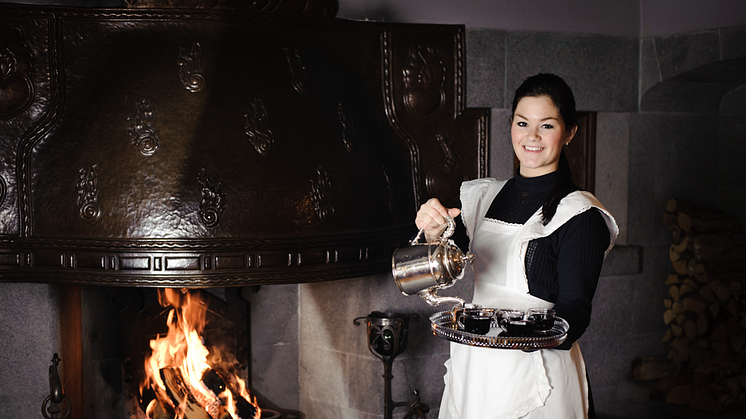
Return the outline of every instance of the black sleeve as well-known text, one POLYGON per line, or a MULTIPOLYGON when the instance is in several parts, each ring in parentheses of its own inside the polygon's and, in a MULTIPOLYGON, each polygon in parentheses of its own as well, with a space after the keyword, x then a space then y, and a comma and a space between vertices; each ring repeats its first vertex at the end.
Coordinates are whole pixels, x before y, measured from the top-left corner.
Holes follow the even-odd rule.
POLYGON ((569 349, 575 341, 581 337, 590 323, 591 313, 591 304, 595 293, 604 258, 604 254, 610 243, 610 237, 608 229, 602 215, 598 210, 593 209, 584 212, 574 217, 551 235, 556 244, 556 299, 554 307, 558 316, 568 321, 570 327, 566 341, 555 349, 569 349))

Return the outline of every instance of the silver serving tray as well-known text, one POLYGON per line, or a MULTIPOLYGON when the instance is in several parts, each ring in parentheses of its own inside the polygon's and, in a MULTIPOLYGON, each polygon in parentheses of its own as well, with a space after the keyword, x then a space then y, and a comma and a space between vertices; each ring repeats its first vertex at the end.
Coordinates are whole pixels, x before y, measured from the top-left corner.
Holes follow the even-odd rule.
POLYGON ((547 349, 555 347, 561 344, 566 340, 569 327, 568 321, 556 316, 554 325, 549 331, 531 336, 520 337, 507 335, 498 325, 496 321, 492 320, 491 329, 488 333, 483 335, 471 333, 459 329, 455 318, 454 311, 441 311, 430 316, 431 326, 433 332, 437 337, 458 343, 473 346, 503 349, 515 349, 524 350, 547 349))

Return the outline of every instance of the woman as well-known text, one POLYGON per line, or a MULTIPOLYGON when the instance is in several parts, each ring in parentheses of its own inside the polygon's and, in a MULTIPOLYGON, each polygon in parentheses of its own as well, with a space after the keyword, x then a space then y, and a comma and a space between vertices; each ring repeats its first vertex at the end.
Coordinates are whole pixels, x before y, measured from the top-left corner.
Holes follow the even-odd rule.
POLYGON ((511 135, 513 149, 520 163, 519 170, 511 180, 480 179, 464 182, 461 188, 461 209, 444 207, 437 199, 431 199, 420 207, 415 222, 429 240, 439 237, 447 225, 445 215, 460 216, 453 238, 462 249, 469 248, 476 256, 473 264, 475 279, 473 303, 486 307, 527 309, 537 307, 553 307, 570 325, 567 341, 556 348, 530 352, 476 347, 451 343, 451 357, 446 363, 445 389, 439 419, 548 418, 585 418, 594 414, 583 360, 577 340, 589 324, 593 297, 603 261, 619 232, 614 219, 590 193, 581 191, 573 184, 563 149, 573 138, 577 130, 574 97, 570 88, 560 77, 549 74, 539 74, 526 79, 516 91, 512 106, 511 135))

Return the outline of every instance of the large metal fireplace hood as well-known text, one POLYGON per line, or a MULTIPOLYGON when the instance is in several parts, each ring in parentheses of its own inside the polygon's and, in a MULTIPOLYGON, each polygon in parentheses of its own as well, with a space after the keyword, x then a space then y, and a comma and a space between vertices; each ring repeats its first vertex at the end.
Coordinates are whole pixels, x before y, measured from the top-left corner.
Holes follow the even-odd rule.
POLYGON ((391 252, 414 234, 413 218, 419 204, 433 195, 453 204, 462 180, 486 175, 488 116, 486 109, 465 109, 465 28, 455 25, 410 25, 351 21, 335 18, 336 1, 153 1, 147 4, 129 0, 126 8, 92 9, 0 4, 0 281, 135 286, 208 287, 307 282, 364 276, 389 270, 391 252), (182 7, 153 8, 173 3, 182 7))

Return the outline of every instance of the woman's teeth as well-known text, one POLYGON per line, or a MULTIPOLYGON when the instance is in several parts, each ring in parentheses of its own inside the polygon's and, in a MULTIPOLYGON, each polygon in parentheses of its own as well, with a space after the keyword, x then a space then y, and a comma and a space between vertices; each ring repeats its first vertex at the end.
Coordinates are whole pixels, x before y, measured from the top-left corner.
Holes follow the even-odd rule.
POLYGON ((525 149, 529 151, 541 151, 543 148, 544 147, 530 146, 524 146, 525 149))

